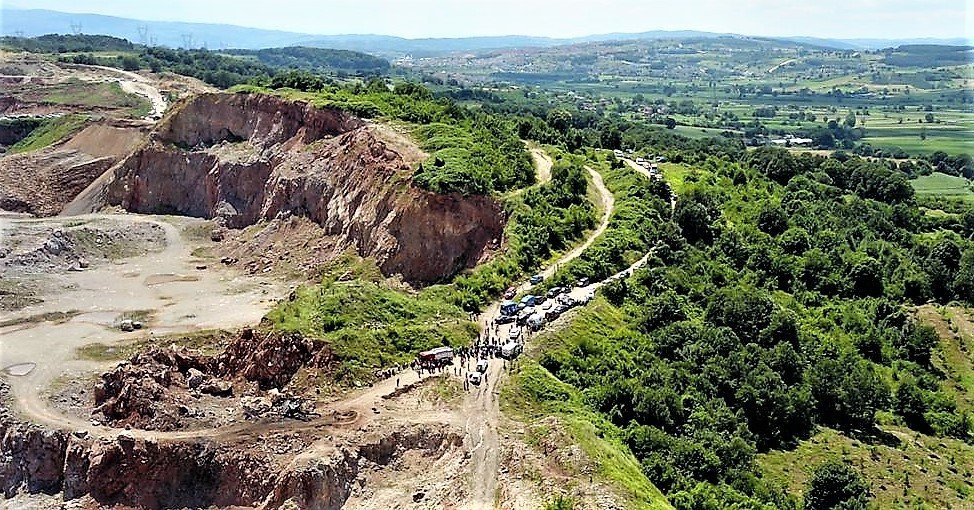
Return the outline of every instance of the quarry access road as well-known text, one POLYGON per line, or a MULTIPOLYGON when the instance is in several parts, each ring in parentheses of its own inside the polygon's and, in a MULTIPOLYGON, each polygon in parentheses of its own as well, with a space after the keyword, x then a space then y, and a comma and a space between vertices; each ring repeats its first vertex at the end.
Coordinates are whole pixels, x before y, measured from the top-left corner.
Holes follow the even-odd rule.
MULTIPOLYGON (((506 378, 504 361, 499 359, 490 360, 486 379, 482 386, 469 393, 463 404, 463 411, 466 415, 465 429, 467 433, 466 444, 473 445, 471 454, 472 470, 470 501, 463 507, 481 510, 493 509, 496 500, 497 478, 500 461, 500 447, 498 439, 498 429, 500 422, 499 398, 500 388, 506 378)), ((546 279, 554 275, 558 268, 580 256, 606 231, 615 206, 614 196, 606 187, 601 175, 590 167, 586 167, 599 194, 603 214, 598 227, 589 234, 584 242, 560 257, 558 261, 539 273, 546 279)), ((584 287, 575 287, 569 292, 573 298, 580 299, 587 294, 593 293, 608 282, 627 277, 646 264, 657 248, 654 246, 632 265, 601 281, 594 282, 584 287)), ((491 322, 498 318, 501 300, 492 304, 480 317, 479 322, 483 330, 487 331, 491 322)), ((651 180, 657 180, 662 177, 630 160, 626 160, 630 167, 651 180)), ((499 338, 506 338, 511 326, 506 325, 498 329, 499 338)), ((533 154, 536 163, 547 155, 538 148, 533 154)), ((531 289, 530 283, 525 283, 516 288, 519 294, 531 289)), ((671 191, 671 211, 675 209, 676 197, 671 191)))
POLYGON ((116 78, 110 80, 117 82, 122 90, 127 93, 142 96, 150 102, 152 109, 149 115, 144 118, 146 120, 156 120, 162 116, 168 105, 167 101, 161 93, 159 89, 152 84, 149 79, 139 74, 129 71, 104 66, 77 64, 73 66, 76 67, 101 71, 112 74, 116 78))
MULTIPOLYGON (((506 377, 503 359, 489 359, 486 379, 480 387, 468 392, 461 409, 465 417, 465 445, 471 445, 471 472, 469 501, 461 507, 477 510, 493 509, 496 497, 498 471, 500 463, 500 447, 498 437, 498 428, 500 424, 499 395, 501 386, 506 377)), ((546 279, 554 275, 558 268, 582 255, 606 230, 615 207, 614 195, 605 185, 601 174, 590 167, 586 167, 593 185, 598 192, 602 214, 598 226, 586 237, 585 241, 563 255, 540 273, 546 279)), ((532 153, 539 176, 539 182, 550 182, 551 159, 542 149, 533 149, 532 153)), ((478 321, 483 331, 488 331, 491 323, 498 317, 502 300, 498 300, 490 305, 480 316, 478 321)), ((522 293, 531 288, 531 284, 526 282, 517 287, 517 292, 522 293)))

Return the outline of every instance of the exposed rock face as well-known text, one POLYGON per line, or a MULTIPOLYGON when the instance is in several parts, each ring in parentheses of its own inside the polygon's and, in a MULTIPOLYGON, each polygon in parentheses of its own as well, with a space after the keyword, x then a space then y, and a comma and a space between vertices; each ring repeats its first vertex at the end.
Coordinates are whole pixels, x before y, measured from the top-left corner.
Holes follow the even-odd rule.
POLYGON ((374 258, 385 275, 400 274, 409 282, 432 283, 478 262, 489 243, 501 235, 502 221, 499 205, 489 197, 434 194, 412 187, 409 165, 363 121, 338 110, 324 109, 267 95, 235 94, 204 94, 177 105, 150 136, 146 144, 113 169, 103 181, 87 189, 68 212, 86 212, 107 204, 118 204, 131 211, 146 213, 163 212, 222 219, 228 227, 239 228, 261 221, 293 215, 306 216, 362 255, 374 258))
MULTIPOLYGON (((96 439, 85 433, 71 433, 18 422, 12 418, 4 404, 0 404, 0 504, 19 493, 59 495, 66 501, 85 497, 98 507, 158 509, 177 508, 234 507, 321 509, 340 509, 354 490, 365 483, 365 475, 386 466, 413 450, 430 457, 440 457, 463 442, 460 433, 448 425, 440 424, 404 426, 388 432, 366 432, 295 462, 290 455, 280 455, 268 450, 266 438, 257 438, 255 442, 231 444, 204 440, 151 440, 122 435, 96 439)), ((292 437, 289 441, 300 450, 307 447, 307 441, 292 437)), ((0 379, 0 399, 6 400, 6 384, 0 379)))
POLYGON ((455 431, 444 425, 409 426, 380 437, 366 438, 359 446, 336 449, 329 457, 308 458, 303 463, 294 463, 281 474, 275 488, 264 503, 263 508, 278 508, 293 506, 303 509, 336 510, 342 508, 354 489, 353 485, 364 472, 388 465, 408 450, 419 450, 430 456, 442 456, 448 449, 462 445, 462 437, 455 431))
MULTIPOLYGON (((268 333, 246 329, 241 335, 231 340, 224 351, 216 356, 203 355, 184 348, 156 348, 136 355, 103 374, 94 391, 97 417, 116 427, 128 426, 150 430, 174 430, 182 428, 201 394, 223 397, 233 396, 233 382, 240 388, 248 388, 251 393, 274 389, 284 389, 301 368, 329 369, 335 362, 331 352, 324 343, 295 334, 268 333)), ((303 409, 277 409, 299 417, 303 409)), ((291 402, 301 402, 296 396, 291 402)))

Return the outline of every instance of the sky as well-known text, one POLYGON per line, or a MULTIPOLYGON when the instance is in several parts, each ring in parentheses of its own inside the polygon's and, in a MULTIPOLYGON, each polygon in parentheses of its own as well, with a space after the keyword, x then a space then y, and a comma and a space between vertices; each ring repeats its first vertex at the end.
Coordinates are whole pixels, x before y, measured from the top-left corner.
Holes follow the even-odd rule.
POLYGON ((0 0, 5 7, 47 9, 69 12, 102 14, 147 20, 220 23, 315 34, 378 34, 408 37, 457 37, 491 35, 524 35, 567 37, 617 32, 639 32, 653 30, 697 30, 765 36, 807 36, 841 38, 867 38, 966 37, 974 40, 974 0, 567 0, 155 0, 0 0))

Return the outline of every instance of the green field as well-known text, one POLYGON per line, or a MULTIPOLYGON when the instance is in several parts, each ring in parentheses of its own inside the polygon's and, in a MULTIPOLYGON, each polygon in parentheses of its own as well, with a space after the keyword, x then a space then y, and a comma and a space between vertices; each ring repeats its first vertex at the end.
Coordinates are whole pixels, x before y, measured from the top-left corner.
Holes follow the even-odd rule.
POLYGON ((910 181, 917 194, 924 195, 949 196, 955 198, 962 198, 966 200, 974 200, 974 191, 972 191, 970 181, 962 177, 948 175, 938 172, 934 172, 933 174, 920 177, 910 181))

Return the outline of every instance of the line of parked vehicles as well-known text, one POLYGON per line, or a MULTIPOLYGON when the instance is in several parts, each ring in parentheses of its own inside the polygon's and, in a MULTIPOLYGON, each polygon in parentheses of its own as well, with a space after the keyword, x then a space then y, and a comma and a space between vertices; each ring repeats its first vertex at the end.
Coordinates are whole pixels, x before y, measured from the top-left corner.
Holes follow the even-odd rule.
MULTIPOLYGON (((501 305, 501 315, 495 320, 500 324, 514 323, 510 333, 512 341, 517 338, 525 327, 532 331, 537 331, 543 328, 545 324, 557 319, 565 312, 574 307, 587 304, 595 295, 590 291, 577 298, 570 295, 570 288, 555 286, 548 290, 547 294, 527 294, 518 301, 513 301, 514 293, 512 288, 504 295, 507 299, 501 305)), ((535 286, 543 281, 542 275, 535 275, 528 281, 535 286)), ((586 277, 577 282, 577 287, 586 287, 589 283, 586 277)))
MULTIPOLYGON (((513 360, 523 352, 524 343, 522 337, 524 330, 537 331, 572 308, 586 304, 594 298, 594 292, 590 289, 577 298, 571 295, 571 288, 557 286, 550 289, 545 294, 527 294, 517 301, 512 301, 516 294, 516 288, 512 287, 505 292, 505 301, 501 304, 500 314, 496 320, 497 324, 513 324, 508 333, 508 341, 499 348, 494 354, 504 359, 513 360)), ((418 354, 418 361, 425 366, 446 366, 453 363, 454 351, 449 347, 439 347, 418 354)), ((477 360, 474 371, 469 374, 467 379, 470 384, 478 386, 486 380, 489 363, 487 359, 477 360)), ((533 286, 543 282, 542 275, 534 275, 528 280, 533 286)), ((575 284, 580 288, 588 287, 588 278, 582 278, 575 284)))

